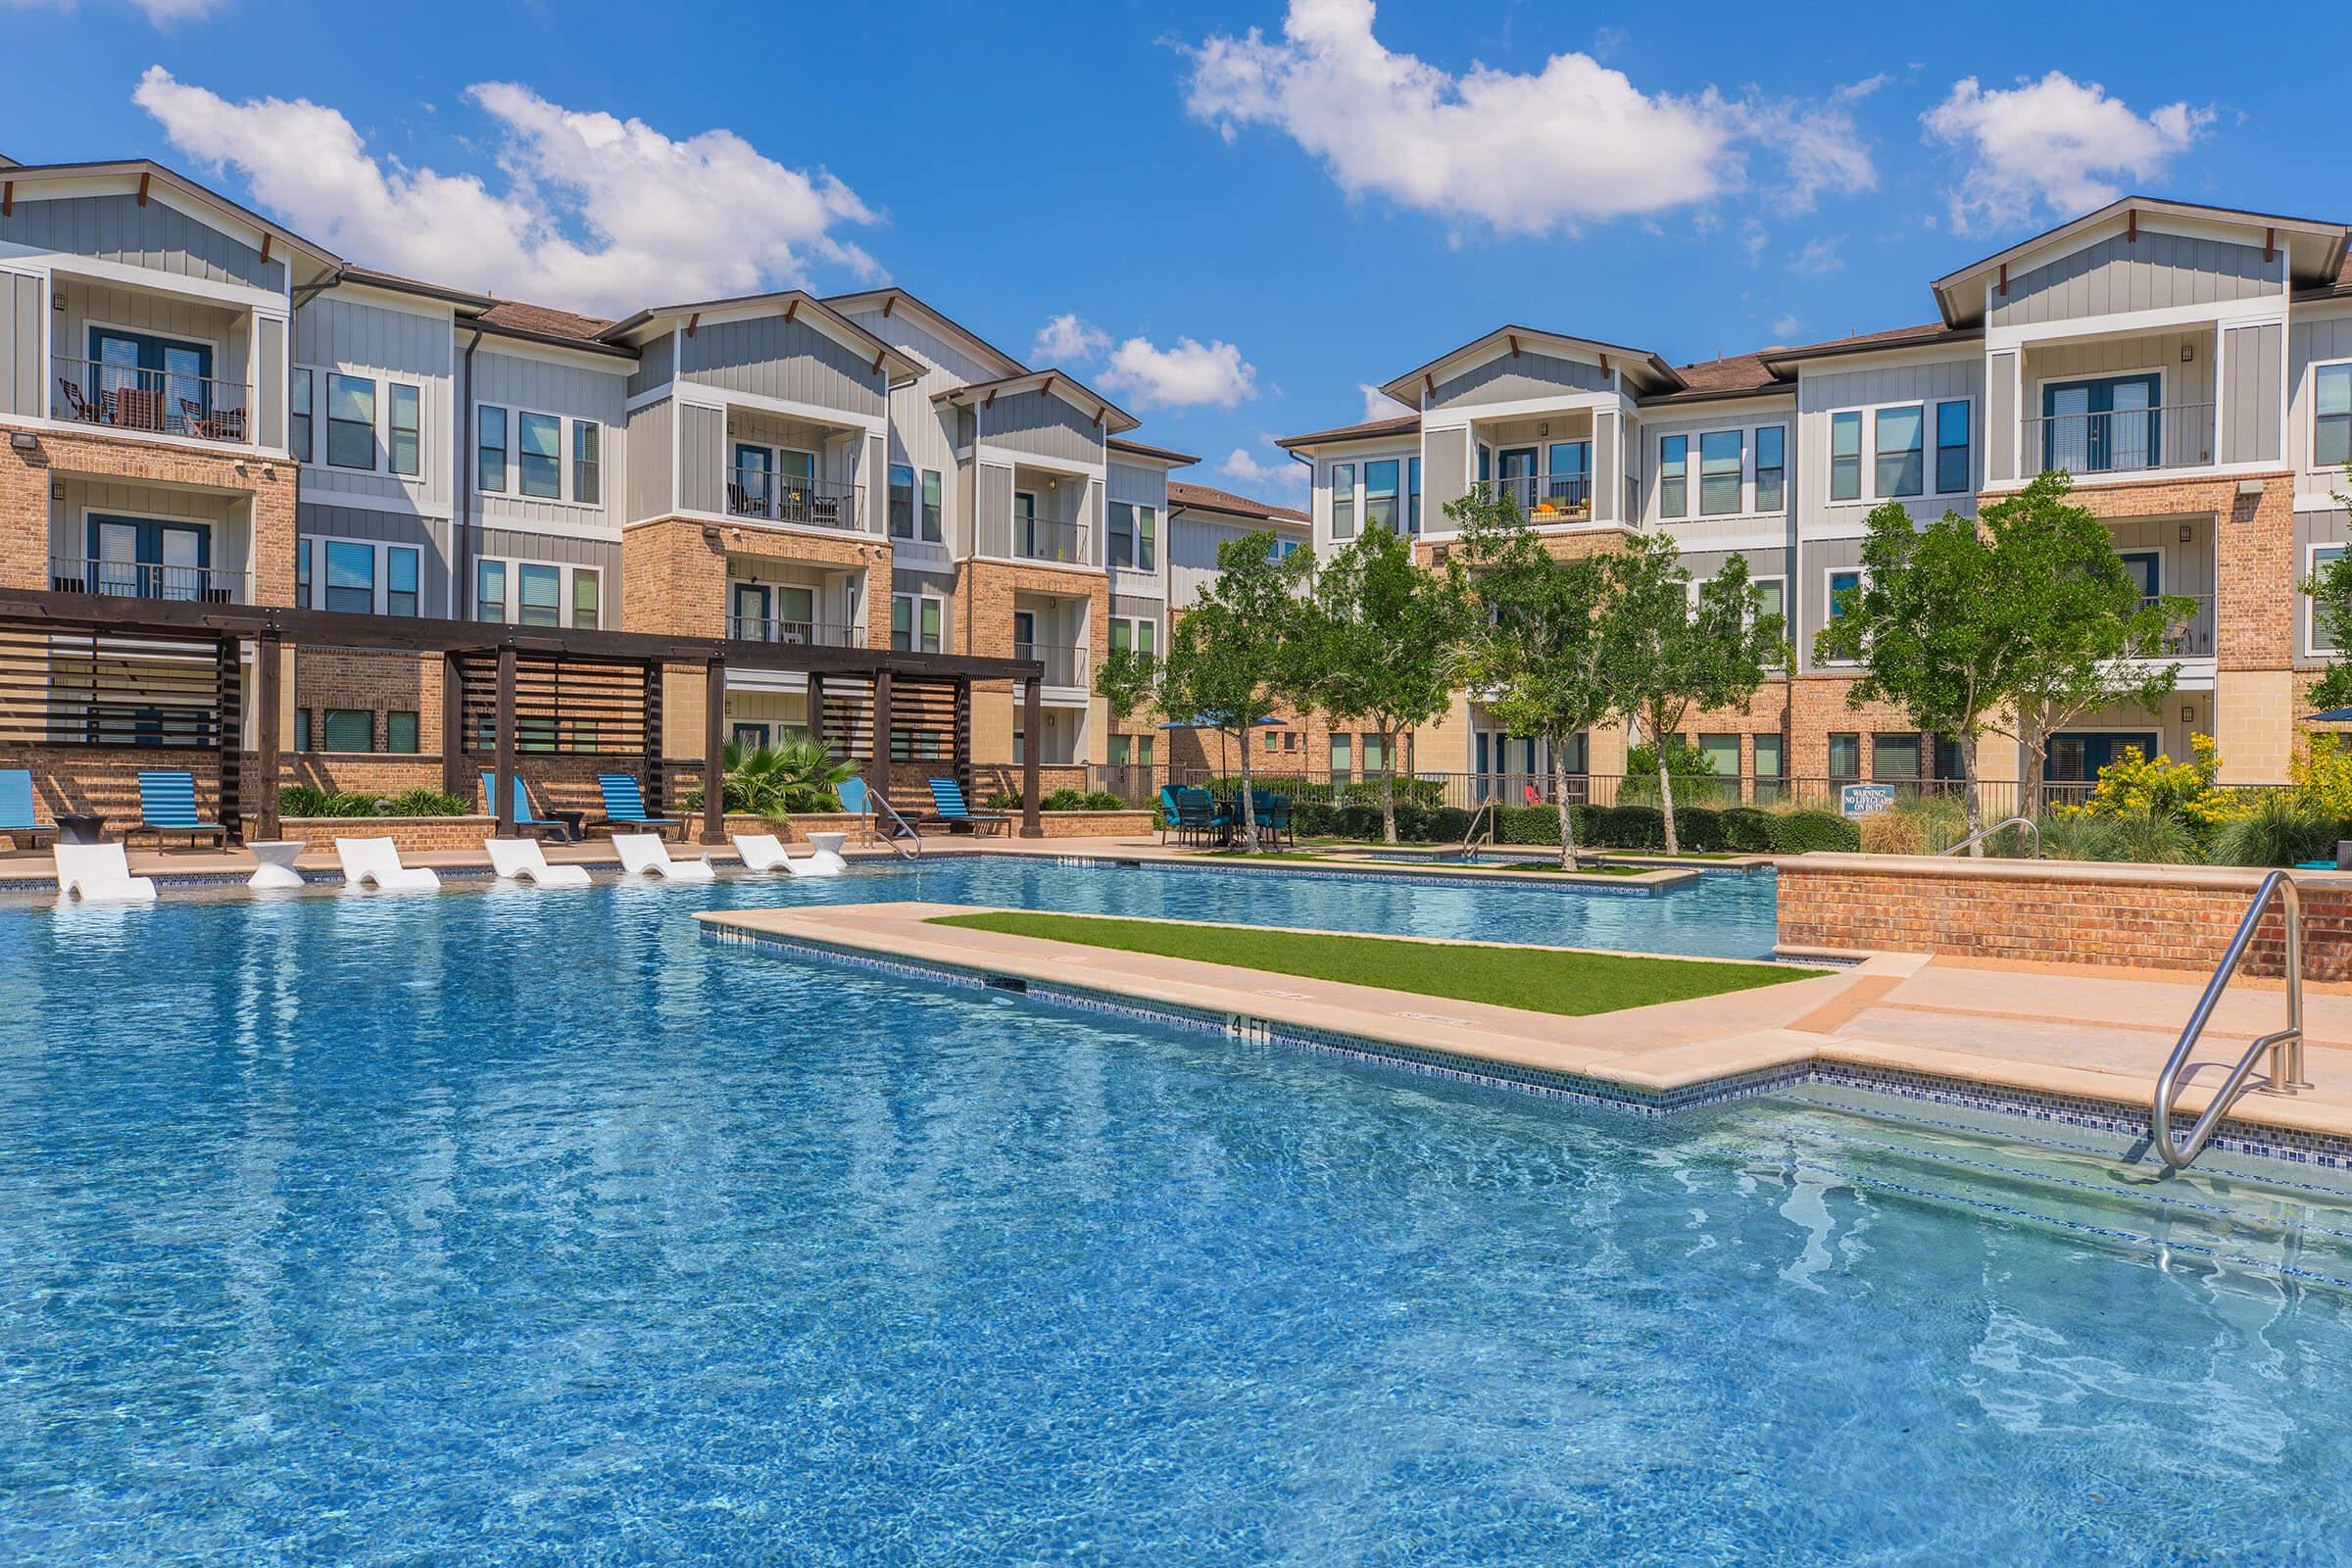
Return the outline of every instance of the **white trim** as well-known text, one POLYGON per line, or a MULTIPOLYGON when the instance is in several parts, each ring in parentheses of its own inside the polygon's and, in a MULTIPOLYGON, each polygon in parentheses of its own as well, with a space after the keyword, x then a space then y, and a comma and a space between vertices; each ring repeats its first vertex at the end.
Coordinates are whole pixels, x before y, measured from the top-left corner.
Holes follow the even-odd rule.
POLYGON ((982 439, 977 441, 978 461, 992 466, 1041 468, 1089 478, 1107 484, 1106 465, 1038 455, 995 444, 982 439))
MULTIPOLYGON (((952 639, 950 624, 950 599, 945 595, 928 590, 901 591, 894 588, 890 595, 894 623, 896 604, 904 599, 913 606, 909 620, 909 647, 906 652, 947 652, 952 639), (939 629, 940 649, 928 650, 913 646, 921 641, 920 610, 925 601, 939 606, 939 629)), ((886 630, 895 638, 895 624, 886 630)))
POLYGON ((426 614, 425 570, 427 550, 420 544, 358 539, 329 533, 298 532, 296 584, 299 591, 301 577, 299 558, 309 557, 313 604, 305 608, 325 609, 325 574, 327 543, 369 548, 374 554, 371 594, 374 602, 369 612, 389 616, 388 554, 395 550, 407 550, 417 556, 416 617, 426 614))
MULTIPOLYGON (((520 506, 557 506, 601 514, 610 510, 612 465, 607 461, 604 435, 612 429, 602 420, 476 398, 470 425, 463 445, 468 488, 478 504, 495 500, 520 506), (520 489, 521 466, 520 440, 522 420, 525 416, 555 419, 558 427, 558 492, 552 496, 526 494, 520 489), (480 420, 483 413, 494 410, 507 416, 503 488, 492 490, 480 486, 480 420), (576 427, 585 423, 599 426, 598 500, 588 503, 577 498, 575 465, 576 427)), ((722 432, 722 459, 732 456, 722 432)), ((721 472, 732 472, 731 462, 721 472)))
POLYGON ((242 284, 222 283, 69 253, 49 251, 0 241, 0 257, 42 267, 52 271, 162 293, 195 297, 247 310, 268 310, 283 316, 289 312, 290 291, 274 291, 242 284))
MULTIPOLYGON (((2344 466, 2323 466, 2317 458, 2317 436, 2318 420, 2322 416, 2318 408, 2318 391, 2320 372, 2325 369, 2342 367, 2352 371, 2352 355, 2333 358, 2312 360, 2304 367, 2309 392, 2301 401, 2306 413, 2304 461, 2298 472, 2303 475, 2332 474, 2340 477, 2344 475, 2344 466)), ((2325 505, 2335 505, 2332 492, 2325 505)))
POLYGON ((2334 551, 2339 555, 2352 554, 2352 544, 2311 540, 2303 549, 2303 568, 2296 581, 2295 592, 2301 603, 2300 618, 2303 635, 2301 645, 2292 651, 2294 660, 2323 659, 2346 651, 2338 648, 2321 648, 2317 642, 2316 621, 2316 599, 2301 590, 2301 583, 2316 574, 2319 555, 2321 551, 2334 551))
POLYGON ((334 286, 305 304, 312 304, 320 299, 338 299, 349 293, 367 296, 347 301, 365 308, 414 316, 446 326, 452 326, 456 318, 455 304, 445 303, 438 306, 408 293, 355 278, 345 277, 334 286))
POLYGON ((520 566, 553 567, 559 571, 559 629, 572 629, 574 580, 578 572, 588 572, 599 578, 597 630, 608 628, 612 617, 611 584, 606 566, 555 562, 501 554, 484 553, 468 557, 468 575, 461 586, 464 605, 452 612, 462 618, 479 619, 476 594, 481 564, 494 562, 507 567, 505 612, 498 624, 518 625, 520 566))
POLYGON ((2055 341, 2108 335, 2127 335, 2168 331, 2186 326, 2239 326, 2286 321, 2279 295, 2266 294, 2245 299, 2074 318, 2061 320, 2009 326, 1986 326, 1984 348, 1990 352, 2055 341))
POLYGON ((1627 401, 1615 389, 1563 390, 1558 396, 1509 400, 1491 404, 1449 405, 1444 411, 1448 416, 1460 415, 1469 424, 1500 422, 1524 417, 1588 410, 1621 409, 1627 401))
POLYGON ((725 412, 730 406, 757 410, 808 422, 856 429, 863 433, 887 435, 888 413, 870 416, 846 410, 732 390, 687 379, 677 379, 629 400, 631 411, 644 402, 655 401, 654 393, 668 389, 681 405, 725 412))

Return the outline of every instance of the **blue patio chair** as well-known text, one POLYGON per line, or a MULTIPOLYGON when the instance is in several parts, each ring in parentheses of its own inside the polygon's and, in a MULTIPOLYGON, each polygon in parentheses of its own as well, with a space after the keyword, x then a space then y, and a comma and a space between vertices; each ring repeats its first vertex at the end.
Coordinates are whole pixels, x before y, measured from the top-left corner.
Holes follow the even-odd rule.
POLYGON ((1276 845, 1295 844, 1292 822, 1293 814, 1291 798, 1253 789, 1251 793, 1252 812, 1262 840, 1276 845))
POLYGON ((1181 828, 1181 816, 1177 788, 1171 785, 1161 787, 1158 792, 1159 817, 1157 824, 1160 844, 1165 845, 1169 833, 1181 828))
POLYGON ((949 826, 951 831, 959 826, 967 828, 977 836, 992 826, 1000 831, 1009 831, 1011 817, 996 813, 974 813, 969 809, 959 783, 955 778, 933 777, 927 781, 935 808, 935 819, 949 826))
POLYGON ((138 827, 125 832, 154 832, 159 848, 166 833, 187 833, 192 847, 199 838, 212 836, 225 845, 226 829, 222 824, 201 820, 197 814, 192 773, 182 770, 143 770, 138 774, 142 819, 138 827))
POLYGON ((1179 834, 1187 843, 1223 843, 1230 835, 1234 822, 1233 814, 1219 805, 1207 789, 1186 788, 1176 791, 1179 834))
POLYGON ((673 828, 679 840, 683 841, 687 820, 683 817, 656 816, 647 813, 639 781, 634 775, 599 774, 599 780, 606 815, 598 825, 610 828, 652 832, 666 836, 673 828))
POLYGON ((34 819, 34 800, 29 769, 0 769, 0 832, 24 838, 33 838, 58 831, 53 825, 38 824, 34 819))
MULTIPOLYGON (((514 826, 521 831, 537 833, 548 829, 566 842, 577 836, 570 822, 541 814, 534 808, 526 782, 518 772, 513 775, 514 794, 513 812, 514 826)), ((485 771, 480 775, 485 813, 496 816, 494 772, 485 771)))

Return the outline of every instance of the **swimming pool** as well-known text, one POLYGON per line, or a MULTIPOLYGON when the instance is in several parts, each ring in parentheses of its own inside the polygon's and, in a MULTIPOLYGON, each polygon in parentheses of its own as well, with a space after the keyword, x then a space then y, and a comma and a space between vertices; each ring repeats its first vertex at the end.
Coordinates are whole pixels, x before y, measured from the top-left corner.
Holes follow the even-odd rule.
POLYGON ((980 1562, 1592 1563, 2305 1560, 2352 1521, 2335 1487, 2352 1447, 2333 1394, 2352 1355, 2350 1298, 2304 1275, 2346 1272, 2343 1209, 2234 1196, 2218 1176, 2147 1194, 2105 1160, 1779 1102, 1662 1122, 698 940, 679 891, 606 888, 582 894, 314 898, 0 915, 0 1560, 14 1564, 980 1562))

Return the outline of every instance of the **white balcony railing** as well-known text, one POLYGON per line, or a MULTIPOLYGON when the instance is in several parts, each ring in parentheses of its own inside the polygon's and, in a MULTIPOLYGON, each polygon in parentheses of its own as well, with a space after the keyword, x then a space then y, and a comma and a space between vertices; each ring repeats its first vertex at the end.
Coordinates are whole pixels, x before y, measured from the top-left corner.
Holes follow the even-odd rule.
POLYGON ((1012 554, 1021 559, 1084 565, 1088 560, 1088 531, 1079 523, 1016 515, 1012 524, 1012 554))
POLYGON ((729 615, 727 635, 731 640, 848 648, 861 646, 862 640, 855 626, 844 623, 758 616, 729 615))
POLYGON ((1084 687, 1088 680, 1089 649, 1076 646, 1015 642, 1012 657, 1018 660, 1037 660, 1045 665, 1044 685, 1056 687, 1084 687))

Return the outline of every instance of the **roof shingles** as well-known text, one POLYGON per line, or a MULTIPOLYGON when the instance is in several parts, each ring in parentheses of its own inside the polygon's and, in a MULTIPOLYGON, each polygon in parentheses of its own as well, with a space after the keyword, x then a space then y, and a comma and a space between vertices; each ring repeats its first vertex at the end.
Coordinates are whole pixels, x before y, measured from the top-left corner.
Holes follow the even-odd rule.
POLYGON ((1171 481, 1166 488, 1170 507, 1191 507, 1242 515, 1305 524, 1311 520, 1305 512, 1258 501, 1216 488, 1190 483, 1171 481))

